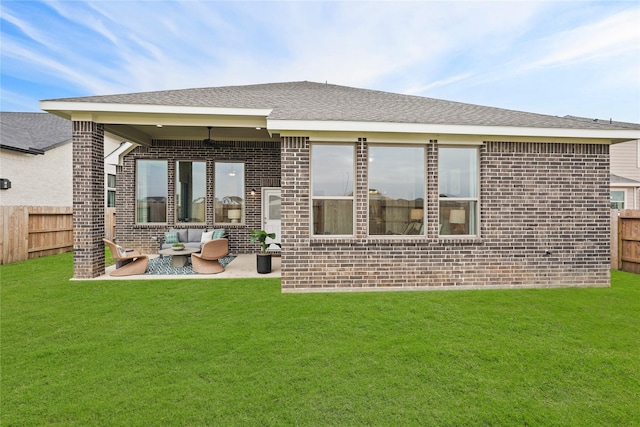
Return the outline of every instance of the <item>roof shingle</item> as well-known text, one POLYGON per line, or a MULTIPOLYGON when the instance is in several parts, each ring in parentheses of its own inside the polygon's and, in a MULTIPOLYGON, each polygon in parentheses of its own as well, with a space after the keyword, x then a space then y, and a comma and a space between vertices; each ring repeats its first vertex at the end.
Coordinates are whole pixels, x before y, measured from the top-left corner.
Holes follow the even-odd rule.
POLYGON ((38 150, 46 150, 63 143, 70 142, 72 138, 72 126, 69 121, 48 113, 14 112, 0 112, 0 144, 7 148, 13 148, 21 150, 28 150, 34 148, 38 150))
POLYGON ((640 129, 640 125, 632 124, 620 125, 616 122, 586 120, 569 116, 559 117, 429 98, 335 85, 303 81, 294 82, 202 88, 58 99, 52 101, 175 106, 272 109, 269 119, 317 121, 344 121, 495 126, 585 129, 640 129))

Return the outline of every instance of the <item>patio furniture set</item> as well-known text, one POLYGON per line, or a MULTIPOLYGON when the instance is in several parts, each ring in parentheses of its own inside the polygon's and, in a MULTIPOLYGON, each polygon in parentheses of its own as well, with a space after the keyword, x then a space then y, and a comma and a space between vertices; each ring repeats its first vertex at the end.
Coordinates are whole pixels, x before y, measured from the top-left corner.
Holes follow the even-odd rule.
MULTIPOLYGON (((194 272, 202 274, 213 274, 220 273, 225 270, 218 260, 228 255, 229 249, 227 234, 225 230, 181 229, 171 229, 160 240, 158 253, 162 256, 172 256, 172 267, 185 267, 189 262, 190 257, 194 272)), ((149 263, 149 256, 134 250, 124 248, 107 239, 102 239, 109 248, 116 263, 116 269, 109 274, 116 277, 145 274, 149 263)))

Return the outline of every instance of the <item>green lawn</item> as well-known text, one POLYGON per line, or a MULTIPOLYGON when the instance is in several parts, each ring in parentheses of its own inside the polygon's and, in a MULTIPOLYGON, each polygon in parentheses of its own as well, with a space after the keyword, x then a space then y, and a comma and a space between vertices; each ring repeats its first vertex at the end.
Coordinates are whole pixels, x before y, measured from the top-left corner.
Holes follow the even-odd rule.
POLYGON ((281 294, 278 279, 71 282, 72 257, 69 253, 0 267, 1 293, 1 426, 48 425, 71 426, 192 426, 318 425, 551 426, 640 426, 640 276, 612 271, 612 288, 315 294, 281 294))

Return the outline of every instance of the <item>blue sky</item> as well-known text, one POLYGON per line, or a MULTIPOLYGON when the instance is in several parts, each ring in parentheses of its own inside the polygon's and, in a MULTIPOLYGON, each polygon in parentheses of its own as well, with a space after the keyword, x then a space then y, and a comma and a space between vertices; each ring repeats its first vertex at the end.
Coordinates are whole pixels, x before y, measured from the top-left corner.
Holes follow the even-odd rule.
POLYGON ((1 111, 38 111, 38 101, 44 99, 200 87, 308 80, 562 116, 571 115, 640 123, 640 1, 579 2, 575 1, 476 1, 458 2, 412 1, 376 2, 330 1, 325 2, 227 1, 0 1, 1 32, 1 111))

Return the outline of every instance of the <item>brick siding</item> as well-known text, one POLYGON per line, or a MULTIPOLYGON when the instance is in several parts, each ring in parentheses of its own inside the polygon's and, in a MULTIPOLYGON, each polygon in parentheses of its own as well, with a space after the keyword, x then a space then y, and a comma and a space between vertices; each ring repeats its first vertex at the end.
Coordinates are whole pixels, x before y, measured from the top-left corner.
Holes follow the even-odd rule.
POLYGON ((73 216, 74 238, 74 278, 92 278, 104 274, 105 263, 103 238, 105 234, 104 179, 104 134, 103 125, 87 121, 74 121, 72 135, 73 143, 73 216))
POLYGON ((249 241, 249 234, 251 230, 262 228, 261 207, 261 187, 280 187, 280 143, 271 141, 259 142, 216 142, 213 147, 205 147, 201 141, 189 141, 155 140, 150 147, 137 147, 123 159, 123 165, 118 168, 116 207, 117 212, 116 239, 119 244, 153 254, 158 252, 158 238, 171 228, 209 228, 218 227, 227 229, 230 236, 229 244, 231 254, 252 253, 259 251, 258 245, 249 241), (168 177, 167 224, 135 224, 135 176, 136 161, 140 159, 168 160, 168 177), (176 162, 181 160, 206 161, 207 166, 206 185, 207 198, 205 214, 206 224, 191 224, 184 223, 176 224, 174 207, 176 162), (217 225, 214 221, 214 164, 216 162, 243 162, 245 166, 245 223, 217 225), (251 195, 252 189, 256 189, 256 195, 251 195))
POLYGON ((310 237, 309 168, 309 141, 301 137, 284 137, 282 143, 282 288, 283 292, 372 289, 459 289, 500 287, 609 286, 609 158, 608 145, 590 144, 487 142, 480 148, 481 222, 479 238, 442 238, 438 236, 437 141, 431 141, 426 148, 427 164, 426 237, 370 237, 366 235, 367 210, 366 193, 367 141, 360 139, 356 152, 356 233, 354 238, 310 237))

